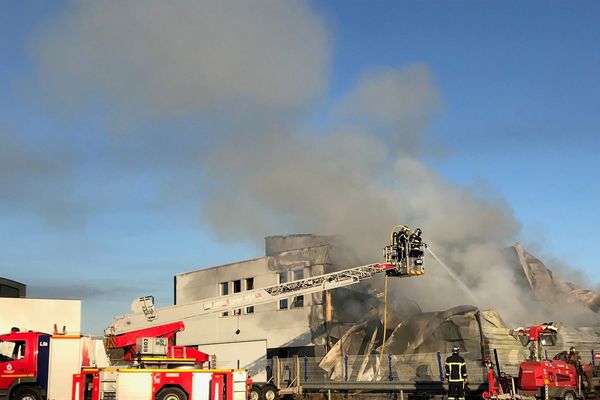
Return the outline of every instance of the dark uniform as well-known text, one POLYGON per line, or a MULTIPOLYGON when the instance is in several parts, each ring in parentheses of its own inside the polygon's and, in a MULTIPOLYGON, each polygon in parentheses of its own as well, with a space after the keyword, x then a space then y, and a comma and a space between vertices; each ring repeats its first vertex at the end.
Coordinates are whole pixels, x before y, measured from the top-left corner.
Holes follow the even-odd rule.
POLYGON ((466 366, 464 358, 460 356, 456 350, 453 350, 453 354, 446 359, 445 370, 448 383, 448 400, 465 400, 465 384, 467 377, 466 366))
POLYGON ((588 392, 594 392, 594 388, 591 374, 584 371, 581 361, 581 357, 579 356, 579 352, 575 351, 575 348, 571 347, 569 353, 567 357, 567 362, 574 366, 578 375, 587 382, 588 392))

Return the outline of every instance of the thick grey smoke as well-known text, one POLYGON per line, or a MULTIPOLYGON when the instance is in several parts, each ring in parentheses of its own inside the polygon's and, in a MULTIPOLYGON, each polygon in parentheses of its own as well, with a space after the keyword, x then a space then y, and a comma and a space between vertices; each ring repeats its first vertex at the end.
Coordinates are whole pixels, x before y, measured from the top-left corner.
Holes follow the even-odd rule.
MULTIPOLYGON (((358 263, 380 260, 380 248, 387 243, 389 229, 398 222, 422 228, 433 249, 460 275, 484 307, 493 307, 510 319, 523 320, 529 316, 526 294, 515 281, 513 273, 498 249, 514 243, 520 227, 507 203, 488 193, 485 187, 461 187, 449 182, 423 161, 430 150, 421 136, 431 120, 440 112, 442 96, 436 86, 433 72, 423 63, 366 70, 340 98, 326 98, 331 53, 326 25, 303 1, 185 1, 171 2, 155 1, 110 1, 74 3, 63 17, 34 39, 31 52, 40 65, 37 80, 49 97, 71 110, 98 106, 107 111, 110 120, 130 131, 158 120, 164 127, 155 143, 185 142, 187 155, 180 168, 197 167, 197 182, 186 169, 185 180, 157 173, 153 177, 169 190, 175 186, 188 186, 203 183, 201 215, 224 240, 261 240, 264 235, 294 232, 313 232, 344 235, 355 251, 358 263), (200 127, 192 136, 178 132, 177 125, 192 121, 200 127), (328 109, 316 121, 311 118, 317 107, 328 109)), ((427 276, 393 285, 395 292, 418 299, 424 309, 445 309, 471 300, 436 265, 430 265, 427 276)), ((169 163, 178 165, 180 155, 173 151, 169 163)), ((134 132, 140 142, 144 142, 144 133, 134 132)))
POLYGON ((44 88, 52 98, 75 111, 82 107, 103 105, 109 109, 111 118, 117 116, 130 123, 137 123, 141 120, 183 116, 191 114, 223 114, 228 117, 234 109, 271 109, 284 112, 304 105, 323 91, 327 71, 329 48, 325 28, 319 18, 301 1, 223 1, 217 0, 168 2, 153 0, 143 2, 110 0, 99 2, 73 2, 63 16, 37 37, 32 44, 32 53, 42 67, 42 75, 36 83, 44 88))
POLYGON ((81 223, 84 212, 71 196, 66 194, 66 189, 70 175, 70 168, 78 162, 66 143, 47 143, 42 150, 28 141, 15 130, 3 126, 0 130, 0 206, 14 211, 10 214, 18 214, 27 210, 33 210, 44 218, 48 223, 66 228, 77 226, 81 223), (57 144, 63 147, 57 149, 57 144))

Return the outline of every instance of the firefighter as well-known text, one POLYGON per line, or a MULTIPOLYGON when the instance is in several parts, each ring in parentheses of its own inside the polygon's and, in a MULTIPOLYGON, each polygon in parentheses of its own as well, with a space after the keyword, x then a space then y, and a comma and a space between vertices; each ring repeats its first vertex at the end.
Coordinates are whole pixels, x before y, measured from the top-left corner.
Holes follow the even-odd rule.
POLYGON ((464 358, 459 355, 460 349, 458 346, 454 346, 452 350, 452 355, 446 359, 445 369, 446 379, 448 382, 448 400, 465 400, 465 386, 467 382, 467 372, 464 358))
POLYGON ((594 386, 593 386, 591 373, 586 373, 583 369, 582 363, 581 362, 581 358, 578 351, 573 347, 569 348, 569 353, 567 357, 567 362, 575 367, 577 373, 581 378, 587 382, 588 392, 594 392, 594 386))

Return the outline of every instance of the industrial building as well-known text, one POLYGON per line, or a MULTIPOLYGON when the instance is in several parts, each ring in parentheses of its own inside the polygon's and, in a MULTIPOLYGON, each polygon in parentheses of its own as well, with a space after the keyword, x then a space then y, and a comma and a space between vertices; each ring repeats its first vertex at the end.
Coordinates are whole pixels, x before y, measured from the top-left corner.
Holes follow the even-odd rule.
MULTIPOLYGON (((322 333, 310 328, 324 323, 326 318, 326 294, 319 293, 306 298, 300 296, 281 300, 276 303, 236 309, 202 319, 186 321, 186 329, 177 336, 177 344, 194 345, 209 345, 234 342, 244 342, 248 349, 248 342, 252 342, 269 350, 270 354, 285 356, 290 354, 278 354, 283 351, 309 355, 324 354, 325 344, 322 333)), ((269 286, 325 273, 328 262, 328 237, 313 235, 294 235, 290 236, 274 236, 265 238, 266 256, 254 259, 175 275, 175 304, 182 304, 206 298, 226 295, 256 288, 269 286)))
POLYGON ((26 285, 22 283, 12 280, 4 278, 0 278, 0 297, 18 298, 22 297, 26 297, 26 285))
MULTIPOLYGON (((343 296, 347 302, 354 299, 365 307, 366 313, 377 306, 363 300, 361 296, 372 297, 351 289, 338 289, 332 292, 322 292, 306 296, 299 296, 282 299, 275 303, 230 310, 202 318, 187 320, 185 330, 177 334, 177 345, 199 345, 202 351, 217 355, 219 366, 247 366, 265 361, 265 357, 323 356, 343 333, 343 315, 335 312, 336 296, 343 296)), ((280 236, 265 237, 265 257, 178 274, 175 277, 175 304, 179 305, 203 299, 230 294, 302 279, 338 270, 352 265, 333 261, 340 259, 332 237, 306 234, 280 236)), ((349 322, 356 324, 356 318, 350 318, 349 322)))

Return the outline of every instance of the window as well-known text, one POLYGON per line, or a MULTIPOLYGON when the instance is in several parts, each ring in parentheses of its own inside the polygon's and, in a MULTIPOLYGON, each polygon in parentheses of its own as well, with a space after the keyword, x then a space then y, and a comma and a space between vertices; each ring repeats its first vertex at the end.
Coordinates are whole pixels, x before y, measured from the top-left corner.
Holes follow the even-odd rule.
POLYGON ((280 271, 278 275, 278 279, 280 284, 283 283, 287 283, 288 281, 288 271, 280 271))
MULTIPOLYGON (((229 294, 229 282, 221 282, 219 285, 219 293, 221 296, 225 296, 229 294)), ((224 317, 229 315, 229 314, 226 310, 225 312, 221 312, 221 317, 224 317)))
MULTIPOLYGON (((245 291, 254 290, 254 278, 248 278, 244 280, 245 282, 245 291)), ((254 313, 254 307, 252 306, 248 307, 246 307, 246 311, 245 309, 246 314, 250 314, 254 313)))
POLYGON ((301 296, 297 296, 293 298, 292 304, 292 308, 295 308, 304 307, 304 297, 302 294, 301 296))
MULTIPOLYGON (((278 280, 280 284, 289 282, 288 281, 288 271, 282 271, 278 273, 278 280)), ((282 299, 280 300, 279 301, 278 307, 280 310, 287 309, 288 309, 288 299, 282 299)))
POLYGON ((221 283, 220 284, 220 295, 223 296, 228 295, 229 293, 229 282, 223 282, 221 283))
MULTIPOLYGON (((231 282, 233 291, 233 293, 240 293, 242 290, 242 281, 240 280, 235 280, 231 282)), ((233 315, 241 315, 242 311, 242 309, 237 309, 233 310, 233 315)))
POLYGON ((288 299, 281 299, 279 302, 279 310, 288 309, 288 299))
MULTIPOLYGON (((292 302, 291 307, 294 308, 304 307, 304 297, 305 296, 301 295, 293 298, 292 302)), ((298 269, 293 271, 293 280, 295 281, 304 279, 304 270, 302 269, 298 269)))
POLYGON ((25 356, 26 342, 24 341, 4 341, 0 343, 0 362, 6 362, 18 360, 25 356))
MULTIPOLYGON (((254 277, 250 277, 252 278, 239 279, 226 282, 219 282, 219 296, 227 296, 233 294, 242 293, 243 291, 254 290, 254 277)), ((236 316, 241 314, 244 309, 240 308, 222 312, 219 314, 223 317, 232 315, 236 316)), ((250 314, 254 313, 254 307, 250 306, 251 307, 245 307, 245 313, 250 314)))
POLYGON ((293 280, 295 281, 304 279, 304 271, 303 269, 293 270, 293 280))

